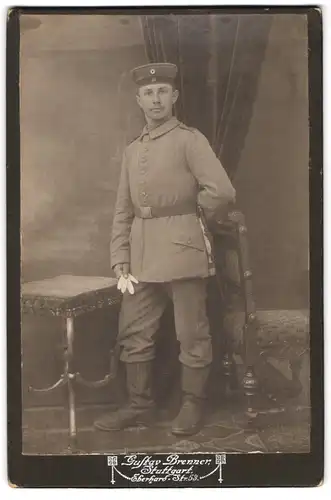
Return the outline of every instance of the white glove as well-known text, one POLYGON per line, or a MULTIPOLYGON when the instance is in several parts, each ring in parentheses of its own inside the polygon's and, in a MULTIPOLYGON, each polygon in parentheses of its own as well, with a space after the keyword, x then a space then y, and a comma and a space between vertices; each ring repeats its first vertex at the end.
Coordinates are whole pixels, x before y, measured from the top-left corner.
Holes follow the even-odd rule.
POLYGON ((134 288, 130 279, 128 279, 127 282, 127 289, 128 291, 131 295, 134 294, 134 288))
POLYGON ((128 278, 124 278, 123 274, 119 279, 118 281, 117 288, 119 291, 120 289, 123 295, 127 289, 131 295, 134 294, 134 288, 132 284, 132 282, 138 284, 138 280, 133 276, 129 273, 128 278))
POLYGON ((117 288, 119 290, 124 294, 127 288, 127 279, 122 275, 119 279, 118 281, 117 288))

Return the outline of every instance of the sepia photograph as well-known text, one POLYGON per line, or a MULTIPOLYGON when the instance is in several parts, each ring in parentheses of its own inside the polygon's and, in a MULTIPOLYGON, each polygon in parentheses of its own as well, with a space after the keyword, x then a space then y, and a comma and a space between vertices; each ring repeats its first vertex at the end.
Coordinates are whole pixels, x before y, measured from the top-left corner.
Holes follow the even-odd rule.
POLYGON ((222 466, 230 455, 310 454, 311 443, 310 234, 310 129, 308 16, 304 13, 185 9, 170 12, 138 10, 87 12, 61 11, 19 12, 19 101, 20 217, 21 424, 22 454, 29 456, 56 456, 107 455, 113 485, 120 478, 146 486, 170 480, 185 483, 204 479, 195 466, 211 465, 204 456, 216 457, 220 483, 222 466), (160 454, 166 458, 160 467, 152 458, 160 454), (186 454, 197 457, 195 463, 185 460, 186 454))

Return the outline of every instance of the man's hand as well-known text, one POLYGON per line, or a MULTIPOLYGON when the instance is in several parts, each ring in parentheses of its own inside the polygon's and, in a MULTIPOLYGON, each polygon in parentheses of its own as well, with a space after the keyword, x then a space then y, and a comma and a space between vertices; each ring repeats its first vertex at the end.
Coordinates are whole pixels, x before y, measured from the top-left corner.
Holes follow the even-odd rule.
POLYGON ((113 267, 116 278, 118 279, 122 276, 124 276, 125 279, 127 279, 129 274, 129 263, 124 263, 122 264, 117 264, 113 267))
POLYGON ((134 288, 132 284, 132 282, 138 284, 138 280, 133 276, 129 273, 129 266, 128 262, 123 264, 118 264, 114 266, 114 270, 116 277, 118 281, 117 287, 123 294, 127 290, 128 290, 130 294, 134 294, 134 288))

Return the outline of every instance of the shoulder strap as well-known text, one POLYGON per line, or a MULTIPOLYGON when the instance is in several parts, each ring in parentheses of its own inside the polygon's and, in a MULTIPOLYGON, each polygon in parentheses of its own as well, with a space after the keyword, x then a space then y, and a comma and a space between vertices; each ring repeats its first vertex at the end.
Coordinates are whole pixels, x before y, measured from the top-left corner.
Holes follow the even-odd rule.
POLYGON ((196 132, 197 129, 193 127, 190 127, 185 124, 181 122, 179 122, 179 127, 183 129, 187 130, 193 133, 196 132))
POLYGON ((128 141, 127 145, 129 145, 136 141, 138 138, 139 140, 140 135, 139 133, 139 135, 135 137, 128 141))

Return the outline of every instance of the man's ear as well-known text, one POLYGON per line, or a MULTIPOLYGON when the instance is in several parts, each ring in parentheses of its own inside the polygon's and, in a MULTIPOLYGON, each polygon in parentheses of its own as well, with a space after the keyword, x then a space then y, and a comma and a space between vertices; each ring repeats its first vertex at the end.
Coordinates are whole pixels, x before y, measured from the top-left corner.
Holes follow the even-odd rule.
POLYGON ((178 99, 179 95, 179 92, 176 88, 174 91, 173 89, 172 100, 173 104, 175 104, 178 99))
POLYGON ((141 105, 140 95, 139 92, 139 89, 136 94, 136 97, 137 103, 141 109, 142 106, 141 105))

